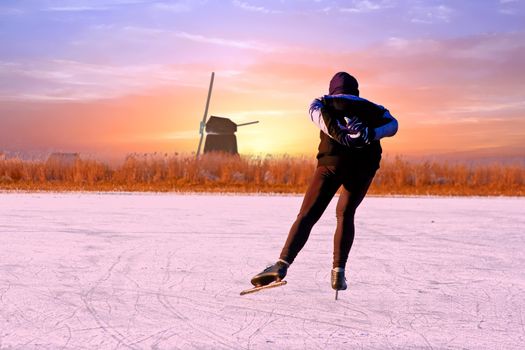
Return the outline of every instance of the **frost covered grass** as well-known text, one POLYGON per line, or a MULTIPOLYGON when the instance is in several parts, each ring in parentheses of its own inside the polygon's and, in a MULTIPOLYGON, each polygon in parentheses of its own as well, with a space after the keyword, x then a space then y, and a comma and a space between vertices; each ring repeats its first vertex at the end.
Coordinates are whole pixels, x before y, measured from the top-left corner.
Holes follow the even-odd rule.
MULTIPOLYGON (((77 159, 73 161, 62 162, 58 160, 38 161, 26 161, 15 159, 0 160, 0 189, 9 190, 90 191, 147 191, 269 193, 304 193, 316 164, 315 157, 278 157, 232 156, 221 154, 204 155, 197 161, 193 155, 146 154, 142 155, 129 155, 121 164, 111 164, 91 159, 77 159)), ((386 195, 400 194, 409 195, 495 195, 520 196, 525 195, 525 164, 510 165, 504 164, 478 165, 424 161, 418 162, 411 162, 398 158, 385 158, 371 188, 370 194, 386 195)))
POLYGON ((316 225, 306 246, 289 270, 286 286, 242 297, 238 293, 249 286, 251 276, 276 259, 301 203, 301 196, 235 196, 156 194, 2 193, 0 197, 0 349, 422 349, 525 349, 525 235, 525 200, 521 198, 400 198, 366 197, 357 214, 356 237, 347 268, 348 287, 336 302, 329 282, 335 217, 335 200, 316 225))

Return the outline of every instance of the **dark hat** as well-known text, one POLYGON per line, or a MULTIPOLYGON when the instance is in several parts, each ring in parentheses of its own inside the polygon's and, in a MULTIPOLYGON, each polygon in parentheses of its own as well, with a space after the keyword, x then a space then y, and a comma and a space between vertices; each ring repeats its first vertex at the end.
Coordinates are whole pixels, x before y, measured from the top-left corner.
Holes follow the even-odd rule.
POLYGON ((348 94, 352 95, 359 96, 358 83, 357 79, 351 75, 345 72, 337 72, 333 77, 330 82, 329 89, 329 95, 340 94, 348 94))

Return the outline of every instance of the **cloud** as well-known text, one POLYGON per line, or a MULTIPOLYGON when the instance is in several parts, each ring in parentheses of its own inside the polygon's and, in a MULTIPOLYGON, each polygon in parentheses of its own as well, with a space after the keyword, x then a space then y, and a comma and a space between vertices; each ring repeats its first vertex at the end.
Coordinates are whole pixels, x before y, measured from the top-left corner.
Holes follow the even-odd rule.
POLYGON ((381 10, 391 7, 390 3, 385 1, 358 0, 353 2, 352 6, 340 8, 339 9, 340 12, 357 13, 363 13, 381 10))
MULTIPOLYGON (((471 60, 471 62, 491 61, 495 63, 506 59, 513 56, 513 52, 523 50, 525 46, 522 33, 510 33, 506 34, 489 34, 459 38, 445 40, 431 39, 409 39, 396 37, 392 37, 388 39, 380 50, 383 50, 385 55, 401 57, 408 57, 434 55, 436 58, 445 56, 450 59, 457 59, 462 61, 471 60)), ((487 71, 492 67, 485 67, 487 71)), ((448 67, 452 70, 455 67, 448 67)))
POLYGON ((6 62, 0 62, 0 98, 10 100, 72 101, 79 101, 114 98, 123 95, 135 93, 143 93, 149 90, 165 86, 200 86, 201 74, 193 72, 187 67, 175 67, 167 65, 110 65, 94 64, 68 60, 49 60, 44 61, 20 63, 6 62), (2 83, 6 81, 16 82, 16 84, 2 83))
POLYGON ((441 48, 439 40, 429 39, 408 39, 396 37, 388 38, 384 44, 383 48, 389 50, 390 53, 394 53, 399 56, 419 54, 435 52, 441 48))
POLYGON ((170 36, 198 43, 209 44, 233 48, 248 50, 253 50, 263 52, 271 52, 277 49, 273 46, 268 44, 255 41, 249 41, 226 38, 205 35, 201 34, 191 33, 184 31, 180 31, 166 30, 151 28, 128 26, 123 29, 136 35, 159 36, 164 37, 168 37, 170 36))
POLYGON ((96 11, 105 11, 110 9, 112 7, 108 6, 84 5, 79 5, 77 6, 55 6, 49 7, 44 9, 44 11, 55 12, 75 12, 96 11))
POLYGON ((264 13, 262 14, 267 14, 274 13, 272 14, 282 13, 282 11, 274 10, 261 6, 255 6, 243 1, 235 0, 232 2, 234 6, 238 7, 246 11, 264 13))
POLYGON ((71 1, 65 6, 63 1, 56 1, 54 6, 53 4, 41 9, 44 11, 55 12, 75 12, 98 11, 105 11, 114 9, 120 7, 124 6, 144 4, 150 2, 147 0, 93 0, 89 1, 81 0, 74 0, 76 1, 71 1))
POLYGON ((501 5, 499 9, 498 8, 498 12, 504 15, 516 15, 523 11, 523 6, 519 7, 521 1, 517 0, 500 0, 499 3, 501 5))
POLYGON ((17 8, 0 8, 0 16, 4 15, 8 16, 19 15, 23 14, 25 12, 21 9, 17 8))
MULTIPOLYGON (((483 101, 478 101, 478 103, 472 104, 468 104, 458 105, 457 107, 448 109, 448 110, 441 112, 444 114, 487 114, 492 114, 495 112, 500 112, 521 111, 525 110, 525 101, 518 101, 500 102, 498 97, 498 99, 487 99, 484 104, 483 101)), ((501 118, 498 118, 499 121, 501 118)))
POLYGON ((273 48, 268 45, 252 41, 245 41, 232 39, 228 39, 216 37, 211 37, 198 34, 193 34, 182 31, 173 32, 173 35, 179 38, 201 43, 205 43, 241 49, 246 49, 267 52, 273 51, 273 48))
POLYGON ((71 4, 63 6, 63 2, 57 3, 60 5, 53 6, 49 6, 43 9, 44 11, 61 12, 73 12, 96 11, 102 11, 114 9, 120 7, 132 5, 139 5, 144 4, 151 8, 163 11, 176 12, 176 13, 189 12, 191 9, 191 2, 187 0, 175 2, 153 2, 146 0, 115 0, 113 1, 103 0, 101 1, 75 1, 71 4))
MULTIPOLYGON (((412 125, 431 123, 445 125, 449 124, 474 123, 484 124, 521 116, 525 113, 525 104, 522 97, 525 91, 519 72, 525 71, 525 42, 523 32, 510 34, 484 35, 444 40, 391 40, 382 47, 375 50, 373 57, 364 53, 354 61, 365 62, 368 66, 377 67, 369 79, 374 89, 385 96, 398 96, 391 101, 410 121, 412 125)), ((362 62, 359 67, 366 69, 362 62)), ((513 128, 509 123, 509 130, 513 128)))
POLYGON ((435 6, 417 6, 412 8, 409 13, 412 17, 410 22, 414 23, 427 24, 431 24, 439 22, 450 22, 452 18, 455 13, 455 10, 447 6, 443 5, 439 5, 435 6))
POLYGON ((69 60, 48 60, 17 62, 0 62, 0 101, 88 101, 113 99, 133 94, 146 95, 160 89, 185 88, 207 88, 210 71, 215 70, 216 76, 222 83, 221 91, 236 91, 236 82, 242 79, 244 72, 239 66, 233 68, 216 64, 212 67, 204 64, 98 64, 69 60))
POLYGON ((156 3, 152 6, 156 9, 163 11, 165 11, 177 13, 190 12, 191 8, 189 4, 185 2, 183 3, 184 2, 170 3, 163 2, 159 3, 156 3))

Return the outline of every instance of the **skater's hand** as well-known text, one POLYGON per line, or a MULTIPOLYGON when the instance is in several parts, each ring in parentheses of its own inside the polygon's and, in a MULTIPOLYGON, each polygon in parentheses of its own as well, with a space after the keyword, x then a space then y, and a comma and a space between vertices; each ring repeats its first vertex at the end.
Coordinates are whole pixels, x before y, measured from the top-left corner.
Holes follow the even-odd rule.
POLYGON ((346 127, 349 133, 346 136, 346 140, 349 146, 360 148, 364 146, 369 144, 375 137, 373 128, 369 128, 362 122, 356 116, 350 119, 346 118, 348 123, 346 127))
MULTIPOLYGON (((311 120, 327 135, 341 144, 348 147, 359 148, 369 144, 375 138, 375 133, 373 128, 369 128, 357 117, 345 118, 346 122, 341 120, 333 115, 336 110, 332 107, 327 107, 330 103, 326 97, 317 98, 311 103, 309 111, 311 120)), ((345 96, 356 97, 350 95, 338 95, 339 97, 345 96)))

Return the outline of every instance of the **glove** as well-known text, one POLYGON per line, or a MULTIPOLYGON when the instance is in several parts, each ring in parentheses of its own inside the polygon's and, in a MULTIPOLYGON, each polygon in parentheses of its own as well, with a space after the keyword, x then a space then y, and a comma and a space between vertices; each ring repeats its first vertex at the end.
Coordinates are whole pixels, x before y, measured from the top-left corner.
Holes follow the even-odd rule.
POLYGON ((364 125, 357 117, 350 118, 345 118, 348 123, 346 127, 349 133, 346 136, 346 142, 350 145, 356 148, 361 148, 365 146, 365 145, 369 145, 371 141, 375 139, 375 133, 373 128, 370 128, 364 125))

